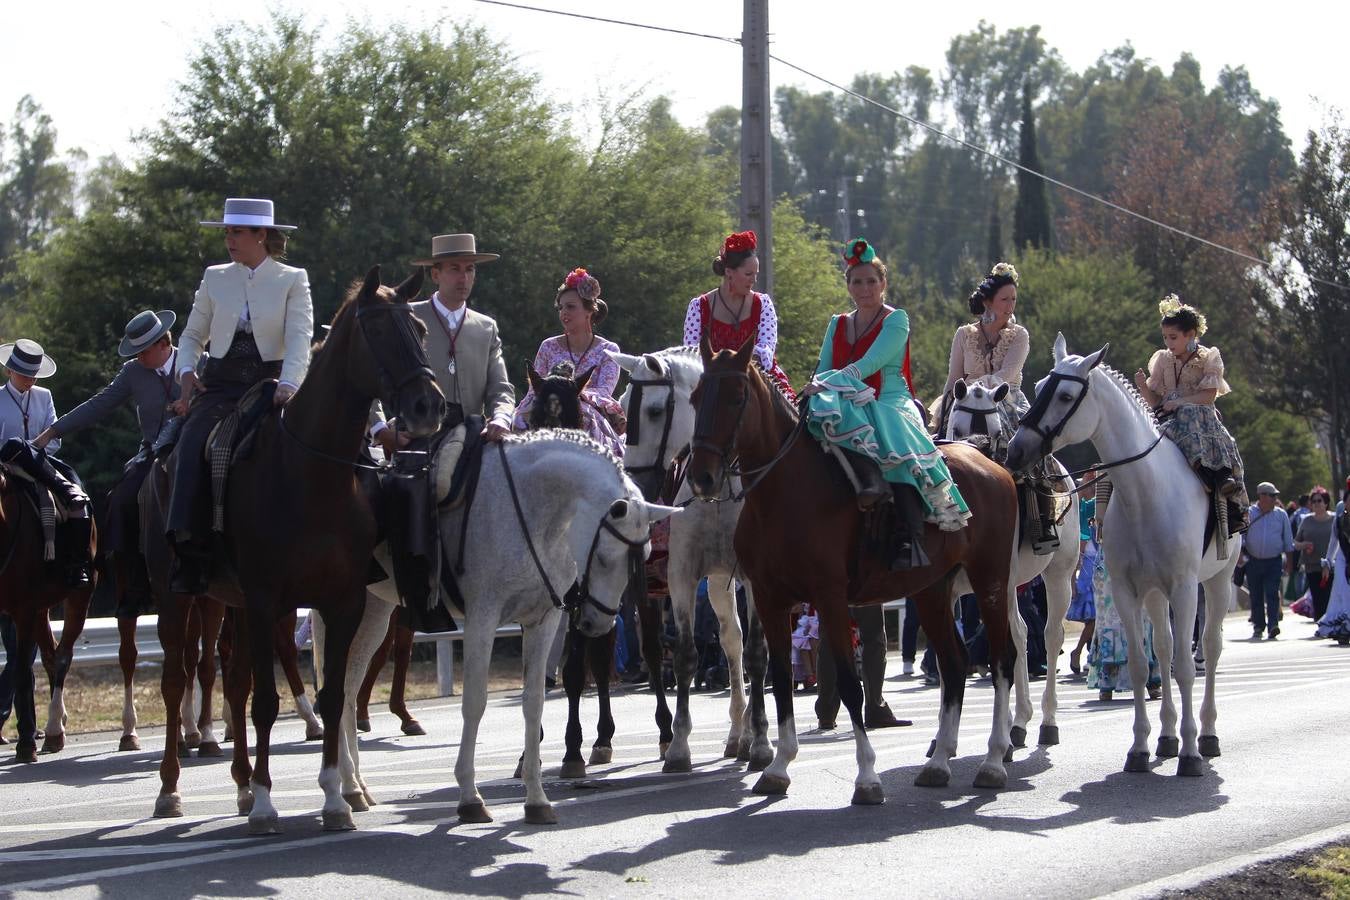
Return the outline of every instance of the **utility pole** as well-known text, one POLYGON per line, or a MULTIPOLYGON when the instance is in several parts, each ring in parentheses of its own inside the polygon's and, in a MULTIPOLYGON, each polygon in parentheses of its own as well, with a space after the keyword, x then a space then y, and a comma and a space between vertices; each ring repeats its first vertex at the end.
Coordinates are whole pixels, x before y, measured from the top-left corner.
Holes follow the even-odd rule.
POLYGON ((758 237, 758 254, 760 261, 759 289, 770 294, 773 290, 772 243, 772 204, 770 127, 771 111, 769 81, 768 35, 768 0, 744 0, 743 49, 743 86, 741 152, 741 195, 740 210, 741 228, 754 230, 758 237))

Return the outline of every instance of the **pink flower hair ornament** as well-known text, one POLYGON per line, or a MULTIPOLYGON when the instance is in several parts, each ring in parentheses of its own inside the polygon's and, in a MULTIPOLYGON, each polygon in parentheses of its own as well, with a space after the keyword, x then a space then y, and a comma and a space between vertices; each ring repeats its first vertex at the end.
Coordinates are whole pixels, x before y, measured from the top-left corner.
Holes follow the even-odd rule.
POLYGON ((582 300, 590 302, 599 297, 601 288, 599 281, 584 268, 578 267, 568 274, 557 292, 561 293, 566 290, 574 290, 582 300))

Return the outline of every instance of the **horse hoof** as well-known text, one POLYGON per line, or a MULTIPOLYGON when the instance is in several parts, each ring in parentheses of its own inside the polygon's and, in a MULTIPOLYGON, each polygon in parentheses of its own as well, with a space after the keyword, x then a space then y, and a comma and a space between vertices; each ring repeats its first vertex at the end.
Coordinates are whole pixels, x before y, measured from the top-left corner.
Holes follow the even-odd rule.
POLYGON ((177 743, 177 754, 178 758, 183 759, 190 757, 190 751, 185 741, 179 740, 177 743))
POLYGON ((118 752, 129 752, 142 750, 138 735, 131 734, 121 736, 118 747, 118 752))
POLYGON ((1204 769, 1202 757, 1198 756, 1182 756, 1179 761, 1177 775, 1185 777, 1201 777, 1204 773, 1204 769))
POLYGON ((457 815, 460 822, 466 824, 480 824, 489 823, 494 821, 483 803, 480 801, 459 805, 457 809, 457 815))
POLYGON ((38 760, 37 750, 35 741, 26 741, 20 740, 16 747, 15 761, 21 763, 36 763, 38 760))
POLYGON ((1039 731, 1038 744, 1044 746, 1050 746, 1059 744, 1059 728, 1055 725, 1042 725, 1039 731))
POLYGON ((316 729, 306 729, 305 740, 306 742, 315 741, 319 741, 323 739, 324 735, 322 728, 316 729))
POLYGON ((181 797, 180 793, 174 792, 159 795, 155 804, 153 816, 157 818, 171 818, 183 816, 181 797))
POLYGON ((184 741, 189 749, 195 749, 201 744, 201 737, 200 732, 196 734, 190 734, 185 737, 184 741))
POLYGON ((666 774, 681 773, 688 773, 692 771, 692 767, 691 760, 687 758, 682 759, 678 759, 667 757, 664 763, 662 771, 666 774))
POLYGON ((926 757, 931 759, 934 755, 936 750, 936 741, 934 738, 930 743, 925 755, 926 757))
POLYGON ((760 753, 756 753, 752 752, 748 761, 748 771, 755 772, 761 772, 766 769, 773 759, 773 752, 767 749, 760 753))
POLYGON ((576 759, 565 759, 560 770, 560 777, 570 779, 574 779, 585 778, 587 774, 586 763, 577 757, 576 759))
MULTIPOLYGON (((738 759, 740 752, 740 742, 737 740, 729 740, 724 747, 723 758, 728 759, 738 759)), ((748 749, 746 754, 748 762, 748 749)))
POLYGON ((1174 736, 1160 736, 1157 743, 1156 754, 1157 758, 1174 758, 1178 756, 1180 751, 1180 745, 1179 738, 1174 736))
POLYGON ((770 796, 786 795, 790 782, 790 778, 767 773, 761 775, 752 789, 755 794, 770 796))
POLYGON ((368 718, 357 719, 357 728, 358 732, 366 733, 372 731, 371 720, 368 718))
POLYGON ((221 743, 233 743, 234 739, 233 734, 226 728, 221 739, 221 743))
MULTIPOLYGON (((254 817, 250 815, 248 822, 248 833, 255 836, 281 834, 281 829, 278 816, 275 812, 264 816, 254 817)), ((327 821, 327 815, 325 815, 325 828, 327 821)))
POLYGON ((542 804, 525 804, 525 823, 533 825, 555 825, 558 821, 556 813, 552 805, 548 803, 542 804))
POLYGON ((925 766, 916 776, 914 784, 919 787, 946 787, 949 783, 951 773, 939 768, 925 766))
POLYGON ((1124 770, 1125 772, 1138 773, 1146 773, 1150 771, 1149 766, 1150 757, 1147 751, 1128 752, 1124 770))
POLYGON ((1014 758, 1013 751, 1013 747, 1009 746, 1005 751, 1003 758, 1004 765, 1013 762, 1014 758))
POLYGON ((589 760, 589 764, 596 765, 604 765, 609 764, 612 760, 613 751, 612 746, 593 746, 589 760))
POLYGON ((351 808, 353 812, 364 812, 369 811, 369 806, 366 801, 364 794, 360 791, 349 793, 344 793, 343 798, 351 808))
POLYGON ((664 760, 671 743, 670 741, 663 741, 659 743, 659 758, 664 760))
POLYGON ((216 758, 224 756, 223 751, 219 743, 214 741, 205 741, 198 746, 196 755, 200 758, 216 758))
POLYGON ((851 801, 852 805, 880 805, 885 803, 885 796, 881 784, 875 784, 859 785, 855 786, 855 790, 851 801))
POLYGON ((326 811, 322 812, 323 831, 330 832, 353 831, 356 827, 350 811, 341 810, 337 811, 326 811))
POLYGON ((53 754, 61 752, 65 746, 65 735, 63 733, 54 735, 48 734, 44 740, 41 753, 46 754, 53 754))
POLYGON ((1006 771, 992 766, 982 766, 977 772, 973 783, 975 788, 990 789, 1001 789, 1005 787, 1007 782, 1007 776, 1006 771))
POLYGON ((1217 735, 1204 735, 1199 738, 1199 751, 1202 756, 1209 758, 1218 757, 1221 755, 1219 742, 1217 735))
POLYGON ((402 723, 401 728, 403 734, 409 736, 422 736, 426 735, 426 731, 419 721, 415 719, 410 719, 402 723))
POLYGON ((738 762, 749 763, 751 760, 752 753, 750 748, 746 746, 743 746, 736 749, 735 757, 738 762))
POLYGON ((1010 737, 1012 746, 1018 748, 1024 748, 1026 745, 1027 732, 1024 727, 1015 725, 1010 729, 1010 737))

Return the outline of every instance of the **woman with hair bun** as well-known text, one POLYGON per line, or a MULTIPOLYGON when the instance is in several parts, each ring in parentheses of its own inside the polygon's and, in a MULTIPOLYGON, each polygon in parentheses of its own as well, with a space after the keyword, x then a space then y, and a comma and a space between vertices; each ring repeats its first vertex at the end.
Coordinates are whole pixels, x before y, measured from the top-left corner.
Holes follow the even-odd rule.
MULTIPOLYGON (((620 437, 626 425, 622 408, 613 395, 619 379, 620 368, 606 351, 619 352, 619 345, 596 334, 594 328, 606 318, 608 306, 600 297, 601 283, 584 268, 577 268, 568 274, 555 292, 554 305, 564 330, 562 334, 543 340, 533 362, 533 371, 542 376, 566 372, 570 378, 590 371, 590 375, 580 395, 583 430, 621 459, 625 447, 620 437)), ((522 432, 528 429, 529 412, 535 400, 535 392, 531 386, 514 412, 513 429, 522 432)))
POLYGON ((1193 307, 1182 303, 1175 294, 1168 294, 1159 304, 1164 348, 1155 352, 1146 369, 1135 372, 1135 385, 1162 420, 1161 432, 1178 446, 1207 487, 1229 500, 1229 528, 1234 534, 1245 529, 1248 516, 1248 502, 1243 479, 1243 464, 1232 436, 1222 424, 1214 401, 1232 390, 1224 378, 1225 367, 1218 348, 1199 345, 1198 338, 1207 331, 1207 320, 1193 307))
POLYGON ((713 272, 722 278, 722 284, 713 291, 693 298, 688 305, 684 329, 684 345, 697 347, 706 333, 714 351, 739 349, 753 334, 755 340, 755 359, 789 396, 795 396, 789 380, 777 363, 775 355, 778 333, 776 310, 770 295, 753 290, 760 266, 756 251, 757 239, 754 230, 729 234, 712 264, 713 272))

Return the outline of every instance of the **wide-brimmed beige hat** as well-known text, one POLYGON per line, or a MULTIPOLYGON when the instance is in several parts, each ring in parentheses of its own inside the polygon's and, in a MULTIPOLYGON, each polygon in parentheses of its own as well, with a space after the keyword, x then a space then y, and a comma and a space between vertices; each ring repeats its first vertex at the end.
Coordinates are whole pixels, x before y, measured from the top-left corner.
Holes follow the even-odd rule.
POLYGON ((456 260, 477 263, 494 261, 500 258, 499 254, 477 252, 475 235, 469 233, 440 235, 433 237, 430 257, 414 260, 412 265, 430 266, 444 260, 456 260))

